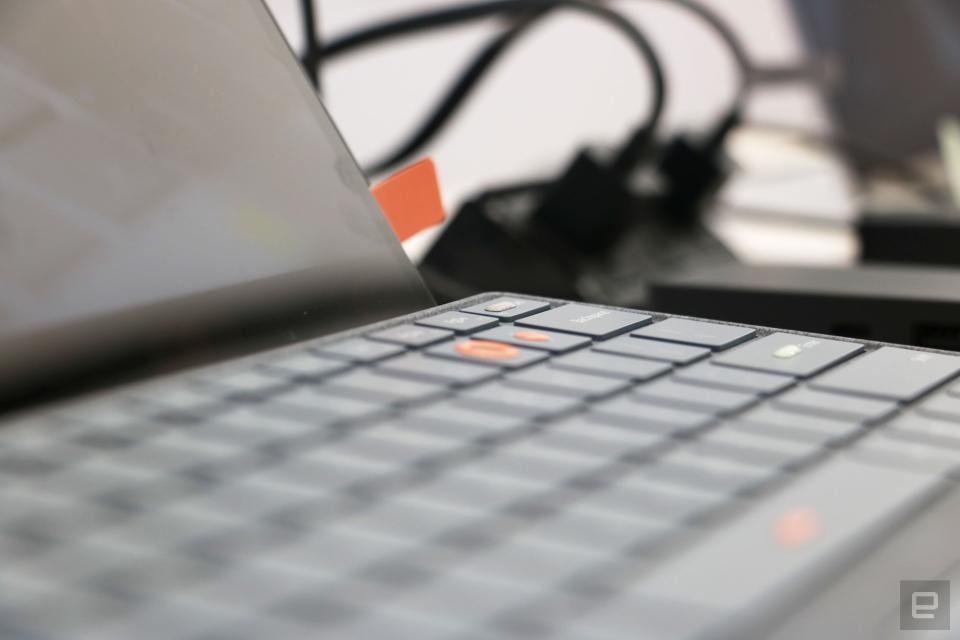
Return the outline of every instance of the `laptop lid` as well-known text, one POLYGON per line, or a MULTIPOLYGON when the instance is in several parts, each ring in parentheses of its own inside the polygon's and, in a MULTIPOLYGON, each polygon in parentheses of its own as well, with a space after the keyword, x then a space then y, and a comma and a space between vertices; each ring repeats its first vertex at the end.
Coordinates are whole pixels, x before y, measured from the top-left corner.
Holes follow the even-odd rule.
POLYGON ((212 344, 224 337, 295 340, 431 305, 431 299, 367 189, 368 185, 261 0, 17 0, 0 3, 0 397, 35 390, 42 382, 125 358, 127 366, 160 357, 181 359, 184 348, 212 344))

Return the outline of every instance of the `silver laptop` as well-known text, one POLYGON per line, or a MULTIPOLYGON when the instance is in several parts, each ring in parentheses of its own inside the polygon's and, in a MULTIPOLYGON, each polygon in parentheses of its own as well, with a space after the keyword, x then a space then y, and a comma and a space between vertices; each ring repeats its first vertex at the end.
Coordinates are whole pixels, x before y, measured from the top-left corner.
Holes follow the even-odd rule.
POLYGON ((11 0, 0 4, 0 383, 4 410, 0 434, 0 637, 26 640, 564 638, 577 640, 950 637, 952 577, 958 573, 960 498, 954 480, 960 463, 960 355, 500 293, 435 307, 369 194, 364 180, 260 0, 11 0))

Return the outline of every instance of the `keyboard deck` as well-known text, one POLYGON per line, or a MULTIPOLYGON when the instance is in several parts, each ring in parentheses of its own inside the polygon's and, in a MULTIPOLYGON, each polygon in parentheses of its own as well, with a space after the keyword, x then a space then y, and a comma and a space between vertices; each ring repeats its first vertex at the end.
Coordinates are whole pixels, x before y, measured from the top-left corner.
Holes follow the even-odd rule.
POLYGON ((364 329, 131 387, 10 420, 0 430, 0 638, 180 638, 189 639, 568 637, 582 639, 707 637, 746 603, 788 591, 802 577, 930 499, 960 464, 960 356, 519 296, 484 296, 364 329))

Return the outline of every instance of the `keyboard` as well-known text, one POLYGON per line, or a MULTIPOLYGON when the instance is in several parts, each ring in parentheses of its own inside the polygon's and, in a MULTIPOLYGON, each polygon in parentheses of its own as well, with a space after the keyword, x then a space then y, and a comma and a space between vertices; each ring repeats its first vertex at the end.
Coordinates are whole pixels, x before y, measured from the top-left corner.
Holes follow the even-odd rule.
POLYGON ((713 637, 755 603, 798 597, 809 576, 842 569, 844 559, 946 491, 960 466, 960 355, 511 295, 487 295, 341 334, 84 398, 8 419, 0 431, 0 637, 33 639, 165 639, 218 640, 309 638, 573 638, 589 640, 713 637))

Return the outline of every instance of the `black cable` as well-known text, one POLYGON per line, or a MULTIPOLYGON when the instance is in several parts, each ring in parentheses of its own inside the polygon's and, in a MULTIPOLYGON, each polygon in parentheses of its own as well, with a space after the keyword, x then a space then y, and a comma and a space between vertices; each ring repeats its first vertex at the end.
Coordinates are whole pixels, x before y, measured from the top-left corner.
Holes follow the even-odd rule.
POLYGON ((378 173, 403 163, 425 146, 439 133, 460 108, 482 79, 507 49, 538 19, 539 15, 535 14, 524 18, 515 26, 509 28, 487 43, 461 73, 428 115, 409 138, 383 159, 371 164, 367 170, 371 173, 378 173))
MULTIPOLYGON (((461 24, 496 15, 515 15, 526 16, 562 8, 577 10, 604 20, 622 32, 638 50, 650 73, 653 91, 652 102, 649 114, 624 147, 615 165, 632 163, 638 150, 645 147, 661 119, 666 98, 666 82, 660 62, 654 49, 640 29, 620 14, 605 7, 580 0, 494 0, 427 12, 371 26, 328 43, 321 50, 322 58, 328 59, 369 44, 418 32, 461 24)), ((466 71, 466 76, 457 82, 428 121, 409 142, 403 145, 405 151, 419 146, 414 139, 428 139, 435 133, 434 124, 442 126, 474 85, 532 20, 526 20, 512 30, 518 33, 504 33, 485 47, 466 71)), ((396 160, 402 154, 394 153, 387 161, 396 160)), ((375 169, 387 168, 382 161, 375 169)))
POLYGON ((301 63, 314 87, 319 89, 320 81, 321 46, 316 29, 316 9, 314 0, 301 0, 300 4, 304 45, 301 57, 301 63))
MULTIPOLYGON (((373 173, 380 172, 402 163, 430 142, 452 118, 487 73, 528 28, 551 12, 554 7, 548 7, 528 16, 518 24, 502 32, 488 42, 465 68, 411 136, 383 159, 373 164, 369 169, 373 173)), ((747 94, 755 71, 748 54, 737 36, 726 22, 717 14, 694 0, 665 0, 692 13, 706 23, 725 44, 738 69, 740 80, 734 110, 738 110, 747 94)), ((646 135, 636 137, 626 144, 619 158, 622 164, 629 165, 649 141, 646 135)), ((340 45, 333 49, 335 55, 360 45, 353 44, 344 50, 340 45)), ((348 36, 342 41, 355 43, 354 36, 348 36)), ((376 40, 366 40, 363 44, 371 44, 376 40)))

